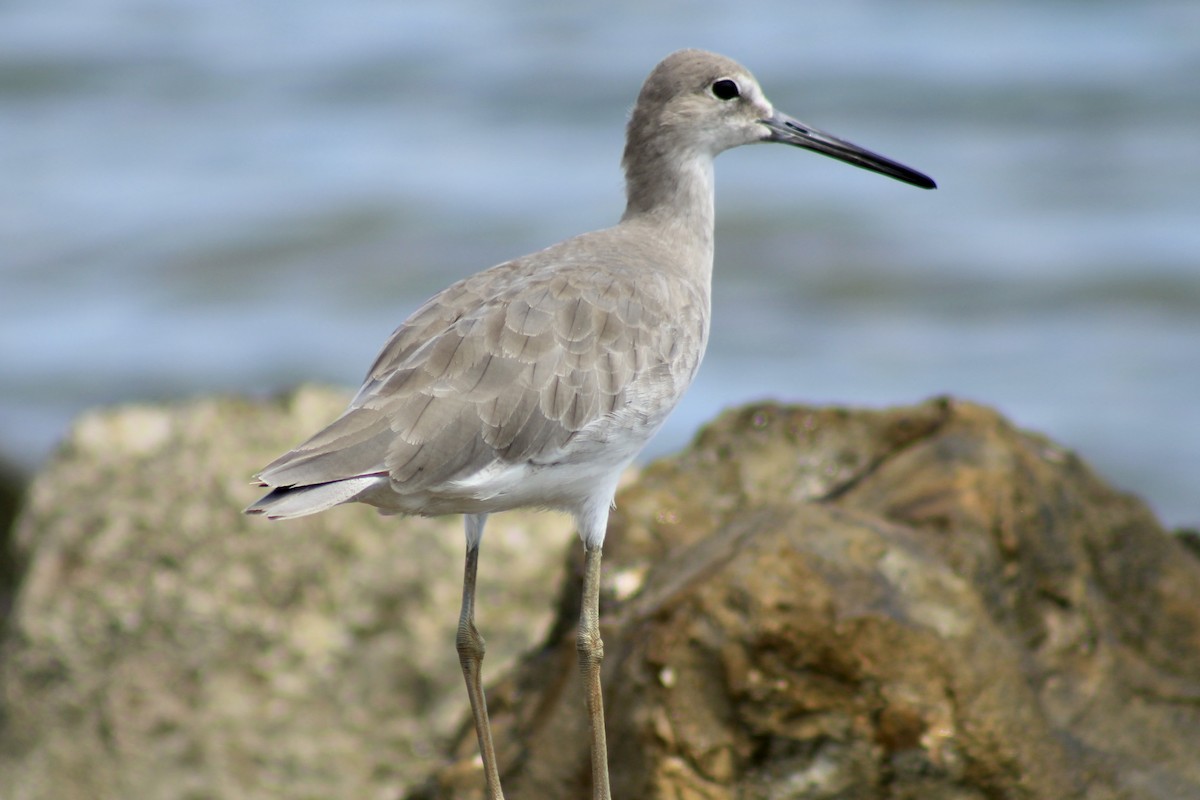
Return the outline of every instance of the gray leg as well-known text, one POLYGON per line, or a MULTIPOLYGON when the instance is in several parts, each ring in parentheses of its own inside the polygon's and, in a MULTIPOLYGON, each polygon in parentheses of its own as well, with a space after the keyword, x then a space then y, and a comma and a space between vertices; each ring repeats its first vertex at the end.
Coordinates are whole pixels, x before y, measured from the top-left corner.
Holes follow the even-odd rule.
POLYGON ((461 610, 456 640, 456 644, 468 692, 484 768, 488 800, 503 800, 481 675, 481 666, 486 650, 485 642, 476 629, 474 618, 476 576, 480 543, 486 515, 468 515, 466 519, 467 533, 467 542, 461 610))
POLYGON ((591 732, 591 759, 593 786, 593 800, 610 800, 610 795, 603 699, 601 684, 601 666, 604 654, 599 628, 599 590, 602 547, 585 545, 585 573, 582 598, 582 608, 577 641, 579 660, 591 732))

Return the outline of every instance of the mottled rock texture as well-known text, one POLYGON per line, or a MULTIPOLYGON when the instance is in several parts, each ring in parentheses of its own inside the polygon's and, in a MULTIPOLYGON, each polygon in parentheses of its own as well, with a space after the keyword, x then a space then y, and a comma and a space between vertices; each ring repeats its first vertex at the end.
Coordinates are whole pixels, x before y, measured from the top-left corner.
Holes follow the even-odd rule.
MULTIPOLYGON (((727 413, 701 432, 688 451, 647 468, 619 494, 605 552, 605 678, 614 798, 874 798, 935 800, 1200 798, 1200 558, 1184 539, 1164 532, 1139 500, 1105 485, 1074 455, 975 404, 940 400, 881 412, 760 405, 727 413)), ((34 482, 14 535, 19 590, 0 655, 0 797, 22 800, 136 798, 468 798, 483 794, 453 641, 460 589, 462 540, 459 521, 381 518, 358 506, 275 525, 238 513, 256 494, 247 480, 256 468, 337 413, 345 396, 310 387, 275 403, 220 399, 96 412, 81 419, 61 452, 34 482)), ((574 662, 580 547, 560 515, 508 514, 492 518, 481 559, 480 625, 491 646, 485 668, 506 792, 512 800, 588 797, 587 735, 574 662)))
MULTIPOLYGON (((688 452, 650 466, 619 498, 606 551, 606 685, 614 798, 908 798, 924 800, 1200 798, 1200 558, 1162 528, 1139 500, 1105 485, 1074 455, 976 405, 943 400, 880 412, 761 405, 727 413, 703 431, 688 452)), ((513 797, 574 798, 587 796, 586 734, 572 670, 575 586, 567 588, 560 612, 561 637, 527 659, 492 692, 508 790, 513 797)), ((481 780, 469 757, 474 743, 464 735, 458 750, 464 760, 436 774, 419 793, 422 797, 478 797, 481 780)))
MULTIPOLYGON (((395 798, 415 778, 442 761, 446 738, 459 726, 466 696, 453 643, 461 591, 463 540, 461 520, 381 517, 364 507, 346 507, 299 520, 274 523, 239 513, 260 492, 249 483, 254 471, 341 411, 348 397, 338 391, 308 388, 273 403, 211 398, 180 406, 137 406, 90 413, 78 421, 62 451, 34 482, 14 537, 24 572, 0 662, 3 714, 0 725, 0 797, 10 800, 152 800, 164 798, 395 798)), ((500 515, 490 524, 479 578, 480 622, 489 641, 487 668, 498 676, 515 655, 547 634, 566 544, 574 539, 569 521, 553 514, 500 515)))

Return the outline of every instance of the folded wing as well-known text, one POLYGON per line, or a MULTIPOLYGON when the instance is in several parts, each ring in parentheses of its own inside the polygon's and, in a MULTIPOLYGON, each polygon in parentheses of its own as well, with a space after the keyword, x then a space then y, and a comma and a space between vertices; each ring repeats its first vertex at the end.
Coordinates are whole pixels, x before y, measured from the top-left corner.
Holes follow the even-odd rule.
MULTIPOLYGON (((694 352, 696 348, 679 347, 679 337, 703 333, 654 327, 653 321, 669 318, 662 306, 682 299, 672 298, 669 283, 640 277, 636 293, 621 269, 558 269, 537 273, 513 261, 455 284, 426 303, 393 334, 377 358, 359 392, 343 415, 303 444, 268 465, 258 476, 263 484, 283 491, 374 476, 387 479, 398 493, 429 491, 476 473, 496 463, 552 463, 569 455, 571 440, 580 435, 603 438, 618 413, 654 415, 664 403, 673 405, 681 389, 667 385, 680 370, 671 360, 680 352, 694 352)), ((345 493, 343 488, 327 490, 331 498, 345 493)))

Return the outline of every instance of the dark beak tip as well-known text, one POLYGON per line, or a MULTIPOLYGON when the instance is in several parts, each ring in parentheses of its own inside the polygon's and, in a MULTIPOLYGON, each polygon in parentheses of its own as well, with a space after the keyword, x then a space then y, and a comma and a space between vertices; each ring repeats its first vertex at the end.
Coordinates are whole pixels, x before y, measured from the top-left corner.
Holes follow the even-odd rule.
POLYGON ((923 173, 835 136, 803 124, 783 114, 778 114, 773 117, 759 120, 770 132, 766 140, 808 149, 818 153, 926 190, 939 188, 934 180, 923 173))

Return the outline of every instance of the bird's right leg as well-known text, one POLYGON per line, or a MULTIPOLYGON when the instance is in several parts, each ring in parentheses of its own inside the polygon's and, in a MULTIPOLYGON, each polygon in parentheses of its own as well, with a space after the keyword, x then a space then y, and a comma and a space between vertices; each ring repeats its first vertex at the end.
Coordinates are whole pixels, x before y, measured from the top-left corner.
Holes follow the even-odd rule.
POLYGON ((487 514, 472 514, 465 517, 467 542, 461 610, 456 640, 456 645, 468 692, 484 769, 488 800, 503 800, 481 675, 481 665, 486 650, 484 638, 477 631, 474 618, 475 592, 479 549, 487 514))

